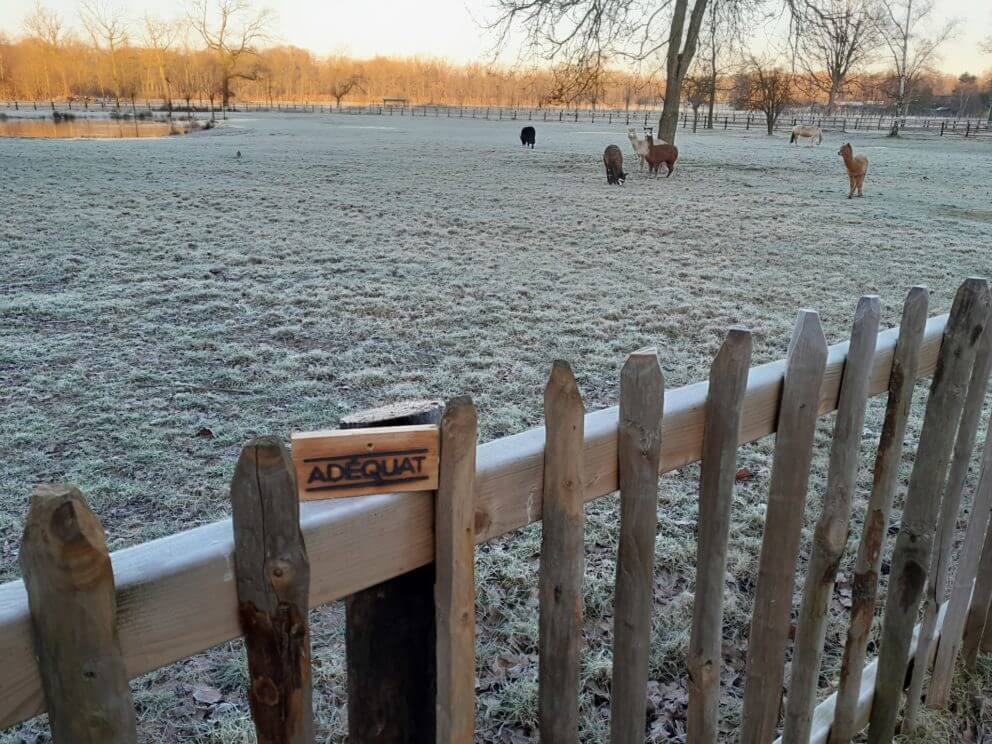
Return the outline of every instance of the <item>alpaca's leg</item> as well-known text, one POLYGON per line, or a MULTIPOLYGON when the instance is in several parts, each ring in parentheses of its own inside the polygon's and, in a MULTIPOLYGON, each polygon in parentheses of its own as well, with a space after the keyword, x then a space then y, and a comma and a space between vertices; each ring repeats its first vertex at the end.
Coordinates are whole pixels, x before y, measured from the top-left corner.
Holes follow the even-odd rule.
POLYGON ((856 180, 854 176, 849 176, 849 199, 853 198, 856 188, 856 180))

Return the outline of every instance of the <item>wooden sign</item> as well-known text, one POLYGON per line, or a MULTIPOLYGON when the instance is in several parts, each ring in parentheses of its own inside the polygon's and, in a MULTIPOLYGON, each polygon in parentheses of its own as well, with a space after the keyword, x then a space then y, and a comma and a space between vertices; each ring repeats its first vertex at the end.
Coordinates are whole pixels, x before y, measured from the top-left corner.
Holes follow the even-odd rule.
POLYGON ((294 433, 291 438, 293 460, 296 472, 299 500, 316 500, 405 491, 437 490, 438 480, 439 452, 439 429, 434 424, 390 427, 294 433))

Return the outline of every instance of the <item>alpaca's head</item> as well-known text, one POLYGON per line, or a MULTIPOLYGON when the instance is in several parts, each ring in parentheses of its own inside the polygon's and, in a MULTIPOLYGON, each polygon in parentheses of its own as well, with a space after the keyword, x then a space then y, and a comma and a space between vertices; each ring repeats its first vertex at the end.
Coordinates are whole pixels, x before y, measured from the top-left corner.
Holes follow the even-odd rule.
POLYGON ((623 186, 627 176, 627 174, 621 171, 617 177, 616 180, 617 185, 623 186))
POLYGON ((841 146, 838 153, 841 157, 846 158, 851 157, 853 153, 853 149, 850 143, 848 143, 841 146))

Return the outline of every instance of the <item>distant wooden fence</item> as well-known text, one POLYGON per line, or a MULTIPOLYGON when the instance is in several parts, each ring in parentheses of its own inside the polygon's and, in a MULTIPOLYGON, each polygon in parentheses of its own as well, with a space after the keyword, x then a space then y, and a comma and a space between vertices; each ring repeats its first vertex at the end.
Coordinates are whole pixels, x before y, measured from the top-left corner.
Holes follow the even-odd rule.
MULTIPOLYGON (((279 101, 265 102, 235 101, 227 109, 199 100, 187 107, 185 101, 174 101, 171 109, 162 101, 145 100, 134 103, 121 101, 121 108, 175 113, 198 112, 219 115, 230 112, 329 113, 348 115, 366 115, 423 118, 473 119, 491 121, 513 121, 605 124, 652 128, 656 127, 661 111, 646 109, 602 109, 546 107, 466 106, 431 104, 390 105, 381 103, 337 106, 331 103, 279 101)), ((803 111, 784 113, 775 124, 775 131, 787 130, 799 124, 823 127, 824 131, 849 132, 889 131, 897 117, 884 113, 859 113, 828 116, 803 111)), ((966 138, 992 136, 992 118, 931 115, 898 117, 900 129, 921 134, 958 135, 966 138)), ((6 101, 6 109, 16 111, 109 111, 115 108, 113 100, 87 101, 6 101)), ((763 113, 721 109, 716 110, 710 128, 716 130, 738 129, 763 131, 766 126, 763 113)), ((693 112, 684 106, 679 119, 681 129, 704 130, 709 123, 706 111, 693 112)))
MULTIPOLYGON (((0 725, 7 727, 47 709, 56 742, 136 741, 135 712, 126 680, 240 634, 244 636, 249 665, 249 700, 259 742, 312 742, 313 729, 308 608, 347 596, 350 741, 471 743, 474 735, 475 610, 474 545, 540 519, 543 529, 539 576, 539 726, 544 743, 579 742, 579 655, 583 627, 584 502, 620 489, 620 526, 615 595, 611 741, 622 744, 644 741, 659 474, 701 459, 695 606, 688 654, 688 742, 709 744, 718 740, 724 578, 738 445, 776 433, 765 526, 748 647, 740 742, 767 744, 779 734, 794 587, 818 415, 836 410, 823 507, 816 524, 796 630, 781 741, 846 743, 867 724, 871 743, 892 741, 911 659, 916 698, 931 667, 927 705, 946 707, 954 663, 960 653, 969 667, 992 640, 986 621, 992 596, 992 431, 988 431, 961 556, 948 595, 949 555, 992 366, 989 287, 984 279, 969 279, 959 288, 949 315, 927 320, 928 291, 918 286, 907 297, 900 327, 879 334, 879 298, 863 296, 856 307, 850 342, 828 348, 815 311, 799 312, 786 360, 751 369, 751 333, 732 328, 712 365, 709 382, 665 392, 659 357, 653 348, 632 353, 621 371, 619 408, 587 414, 569 364, 556 361, 544 394, 545 427, 476 447, 476 410, 468 398, 453 399, 441 414, 438 491, 298 504, 291 457, 278 439, 260 437, 244 447, 231 483, 232 519, 108 555, 101 525, 76 487, 43 485, 34 492, 20 551, 24 580, 0 585, 0 725), (816 706, 827 610, 848 533, 867 398, 886 391, 888 397, 855 570, 851 618, 837 693, 816 706), (879 658, 866 665, 868 636, 878 599, 878 580, 915 381, 934 373, 891 563, 879 658)), ((913 727, 917 699, 909 698, 902 727, 913 727)))

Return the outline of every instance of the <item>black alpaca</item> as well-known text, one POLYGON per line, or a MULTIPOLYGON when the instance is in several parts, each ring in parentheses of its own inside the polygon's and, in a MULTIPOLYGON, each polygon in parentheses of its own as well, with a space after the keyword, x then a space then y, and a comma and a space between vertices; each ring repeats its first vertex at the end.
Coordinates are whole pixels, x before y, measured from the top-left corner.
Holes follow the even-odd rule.
POLYGON ((524 146, 528 146, 534 149, 536 138, 536 132, 534 127, 530 126, 522 128, 520 135, 521 144, 524 146))

